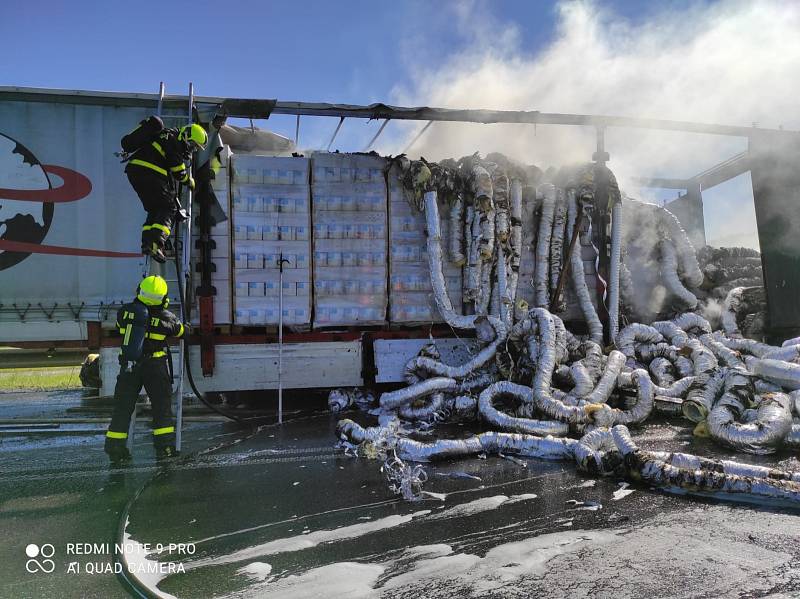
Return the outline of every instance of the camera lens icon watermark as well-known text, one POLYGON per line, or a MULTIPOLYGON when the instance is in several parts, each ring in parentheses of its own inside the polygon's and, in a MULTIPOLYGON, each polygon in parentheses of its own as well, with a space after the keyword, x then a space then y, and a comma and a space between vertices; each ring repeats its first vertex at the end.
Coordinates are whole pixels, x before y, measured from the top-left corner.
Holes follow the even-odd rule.
POLYGON ((55 562, 51 559, 55 553, 55 547, 51 544, 42 544, 41 546, 31 543, 26 546, 25 551, 26 556, 31 559, 26 560, 26 570, 30 573, 35 573, 39 572, 48 573, 52 573, 55 568, 55 562))

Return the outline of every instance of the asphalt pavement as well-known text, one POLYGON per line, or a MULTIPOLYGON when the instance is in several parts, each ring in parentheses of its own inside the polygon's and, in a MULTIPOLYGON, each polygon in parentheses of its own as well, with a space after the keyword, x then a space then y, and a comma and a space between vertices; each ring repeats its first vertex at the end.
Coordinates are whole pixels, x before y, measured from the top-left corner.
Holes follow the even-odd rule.
MULTIPOLYGON (((282 426, 243 427, 228 422, 190 422, 184 430, 184 456, 165 467, 155 463, 146 424, 141 423, 130 467, 110 469, 102 451, 102 424, 61 425, 62 431, 0 432, 0 533, 0 597, 124 597, 128 596, 197 597, 534 597, 800 597, 800 512, 677 496, 611 478, 596 479, 577 473, 572 463, 509 459, 493 456, 426 465, 425 499, 408 503, 390 491, 379 461, 352 457, 334 447, 335 416, 312 411, 298 413, 282 426)), ((0 418, 90 416, 93 401, 77 391, 64 393, 0 395, 0 418)), ((651 424, 634 432, 641 447, 731 457, 706 440, 691 437, 691 428, 677 421, 651 424)), ((785 454, 765 457, 735 455, 735 459, 798 469, 797 458, 785 454)))

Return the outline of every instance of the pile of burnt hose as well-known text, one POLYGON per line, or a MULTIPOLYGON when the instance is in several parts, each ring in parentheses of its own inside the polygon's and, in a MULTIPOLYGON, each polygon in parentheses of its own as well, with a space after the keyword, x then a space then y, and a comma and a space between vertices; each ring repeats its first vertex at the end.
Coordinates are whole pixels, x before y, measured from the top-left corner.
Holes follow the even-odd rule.
MULTIPOLYGON (((592 231, 580 225, 594 201, 593 171, 584 169, 539 185, 527 200, 535 202, 539 221, 522 222, 523 188, 531 188, 521 171, 508 165, 488 164, 474 157, 458 165, 461 179, 440 165, 406 165, 413 174, 415 204, 424 211, 431 287, 439 315, 454 329, 473 331, 478 346, 468 361, 457 365, 445 363, 433 342, 404 365, 406 387, 379 395, 378 404, 381 426, 364 428, 351 420, 340 420, 337 431, 341 441, 369 456, 389 458, 395 473, 400 472, 395 459, 419 462, 495 453, 547 459, 575 460, 578 469, 599 474, 614 474, 687 493, 800 504, 800 474, 682 454, 640 451, 628 431, 662 413, 683 417, 694 430, 725 447, 755 455, 800 450, 800 426, 791 414, 800 410, 800 338, 778 347, 743 337, 730 315, 722 314, 723 331, 714 332, 708 321, 695 311, 704 280, 694 248, 676 218, 662 207, 622 198, 610 173, 611 259, 605 299, 612 346, 602 347, 604 329, 587 287, 581 254, 569 251, 571 237, 592 231), (649 222, 660 282, 676 312, 671 318, 621 326, 635 291, 626 263, 623 223, 642 222, 649 222), (535 227, 532 308, 518 296, 523 227, 535 227), (458 421, 479 421, 487 431, 467 438, 418 441, 409 433, 424 426, 430 436, 438 425, 458 421), (568 269, 570 298, 579 306, 584 336, 573 336, 555 310, 563 310, 557 282, 568 269), (443 273, 445 258, 463 265, 463 305, 453 306, 443 273), (451 208, 450 239, 442 240, 438 193, 445 193, 451 208)), ((337 411, 356 401, 364 407, 370 396, 335 389, 330 404, 337 411)), ((729 297, 730 311, 735 312, 736 295, 729 297)))

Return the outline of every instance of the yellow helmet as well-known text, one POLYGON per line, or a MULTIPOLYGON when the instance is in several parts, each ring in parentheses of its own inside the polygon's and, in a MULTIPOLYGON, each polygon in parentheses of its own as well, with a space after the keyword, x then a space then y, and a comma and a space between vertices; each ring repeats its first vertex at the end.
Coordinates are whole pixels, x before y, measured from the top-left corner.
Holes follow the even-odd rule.
POLYGON ((194 143, 199 149, 204 149, 208 138, 206 131, 198 124, 185 125, 180 129, 179 138, 188 143, 194 143))
POLYGON ((165 304, 166 296, 168 292, 168 287, 167 283, 162 277, 155 275, 151 275, 142 280, 137 289, 137 298, 143 303, 150 306, 155 306, 165 304))

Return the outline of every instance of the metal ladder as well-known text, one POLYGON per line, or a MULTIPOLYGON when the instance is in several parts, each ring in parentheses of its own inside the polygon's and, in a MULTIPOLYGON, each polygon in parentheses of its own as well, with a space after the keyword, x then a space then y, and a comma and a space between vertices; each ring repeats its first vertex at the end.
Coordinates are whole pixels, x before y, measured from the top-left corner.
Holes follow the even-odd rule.
MULTIPOLYGON (((184 319, 184 312, 190 313, 190 289, 192 230, 192 190, 187 185, 184 189, 186 197, 184 208, 187 214, 187 220, 174 224, 174 252, 181 252, 180 262, 181 264, 180 275, 183 279, 184 297, 180 298, 181 306, 180 320, 184 319), (187 306, 183 305, 186 300, 187 306)), ((185 369, 184 351, 186 347, 185 336, 179 346, 177 360, 172 363, 177 375, 177 384, 173 391, 176 438, 176 450, 181 451, 182 436, 183 396, 185 369)), ((169 260, 163 265, 151 259, 150 255, 146 255, 142 264, 142 278, 152 275, 163 276, 173 293, 179 289, 178 273, 169 260), (175 278, 170 278, 169 272, 175 272, 175 278)), ((188 115, 162 115, 165 93, 165 83, 160 81, 159 94, 156 115, 163 120, 176 119, 190 125, 193 121, 194 96, 193 83, 189 82, 188 107, 188 115)), ((137 411, 136 405, 129 425, 127 446, 132 452, 137 411)))

